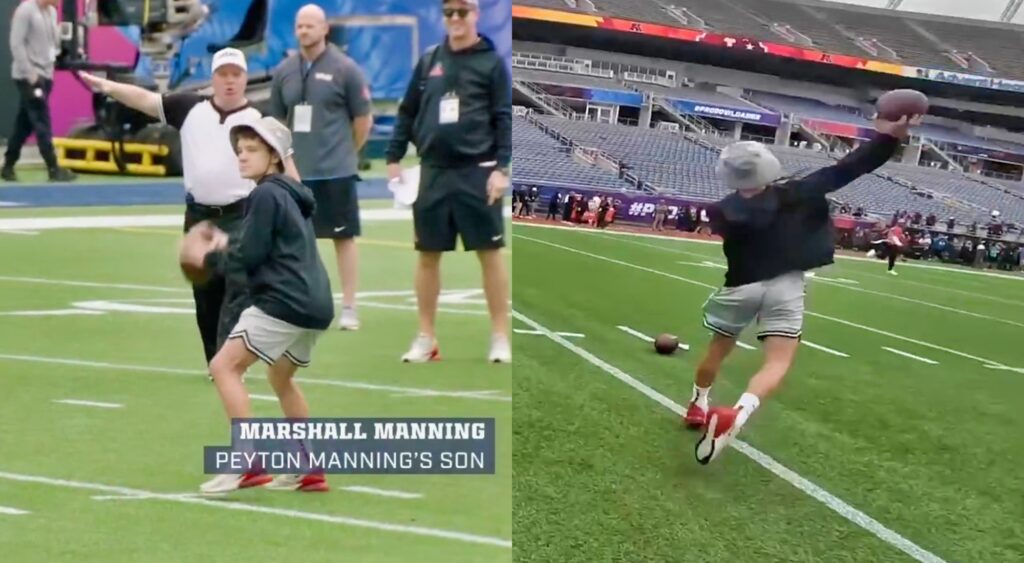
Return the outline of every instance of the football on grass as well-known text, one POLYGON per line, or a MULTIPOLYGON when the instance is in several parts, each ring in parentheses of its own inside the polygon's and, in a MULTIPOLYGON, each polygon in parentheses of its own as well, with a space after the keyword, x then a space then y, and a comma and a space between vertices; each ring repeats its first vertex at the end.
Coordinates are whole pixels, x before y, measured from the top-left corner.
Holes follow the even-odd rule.
POLYGON ((909 89, 900 89, 885 93, 876 101, 876 107, 879 117, 889 121, 897 121, 906 116, 925 115, 929 108, 929 101, 926 95, 918 91, 909 89))
POLYGON ((665 355, 669 355, 675 353, 679 346, 679 341, 676 336, 668 334, 661 334, 655 339, 654 344, 655 350, 658 354, 665 355))

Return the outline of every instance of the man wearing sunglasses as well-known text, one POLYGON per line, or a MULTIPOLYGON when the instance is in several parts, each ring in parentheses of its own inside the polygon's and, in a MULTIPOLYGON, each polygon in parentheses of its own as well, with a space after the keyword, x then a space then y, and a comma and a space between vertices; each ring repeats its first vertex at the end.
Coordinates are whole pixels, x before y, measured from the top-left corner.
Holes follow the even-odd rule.
POLYGON ((419 333, 402 359, 406 362, 423 362, 440 359, 434 326, 440 289, 440 264, 442 253, 455 250, 457 237, 461 237, 465 250, 477 252, 483 272, 483 283, 492 325, 491 347, 488 360, 499 364, 512 361, 508 332, 508 275, 500 250, 506 245, 502 212, 504 192, 508 189, 512 148, 511 79, 505 62, 495 50, 492 40, 478 34, 479 0, 443 0, 442 7, 447 34, 446 40, 420 57, 399 109, 395 129, 387 151, 388 173, 392 180, 401 178, 400 160, 405 156, 410 141, 416 145, 421 162, 419 193, 413 207, 416 249, 419 253, 415 279, 419 316, 419 333))

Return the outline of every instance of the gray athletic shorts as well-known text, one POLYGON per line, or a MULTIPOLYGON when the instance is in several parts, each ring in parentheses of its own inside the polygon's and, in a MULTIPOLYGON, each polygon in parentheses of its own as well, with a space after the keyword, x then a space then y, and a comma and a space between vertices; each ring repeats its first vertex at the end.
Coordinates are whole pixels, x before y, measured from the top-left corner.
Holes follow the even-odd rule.
POLYGON ((709 297, 704 306, 703 322, 705 327, 726 337, 737 338, 747 326, 756 320, 759 326, 758 339, 773 336, 799 338, 802 333, 806 284, 803 272, 791 272, 772 279, 731 288, 721 288, 709 297))
POLYGON ((271 365, 283 356, 299 367, 306 367, 310 365, 312 349, 323 331, 302 328, 273 317, 254 306, 250 306, 242 312, 237 323, 229 335, 228 339, 241 338, 248 350, 267 363, 271 365))

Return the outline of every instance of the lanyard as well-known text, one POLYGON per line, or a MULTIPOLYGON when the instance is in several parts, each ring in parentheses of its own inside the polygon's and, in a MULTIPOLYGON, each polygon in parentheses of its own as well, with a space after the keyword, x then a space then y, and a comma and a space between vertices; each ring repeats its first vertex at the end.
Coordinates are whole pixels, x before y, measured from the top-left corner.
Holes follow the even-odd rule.
POLYGON ((306 66, 306 61, 301 54, 298 57, 301 82, 301 104, 307 104, 307 83, 309 75, 311 74, 315 65, 323 55, 323 52, 317 58, 310 62, 308 68, 306 66))

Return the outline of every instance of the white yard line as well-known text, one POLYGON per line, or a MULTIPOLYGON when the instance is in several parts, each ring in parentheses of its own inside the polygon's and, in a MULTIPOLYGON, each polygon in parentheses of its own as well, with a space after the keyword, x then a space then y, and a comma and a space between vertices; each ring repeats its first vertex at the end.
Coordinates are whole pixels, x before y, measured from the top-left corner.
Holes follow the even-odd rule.
POLYGON ((84 315, 103 315, 104 313, 100 311, 96 311, 80 309, 56 309, 54 310, 36 310, 16 311, 0 312, 0 316, 22 316, 26 317, 39 316, 61 316, 84 315))
POLYGON ((889 293, 876 291, 857 287, 852 287, 847 284, 825 278, 819 276, 815 279, 824 283, 850 290, 920 305, 950 312, 966 316, 1007 324, 1024 328, 1024 323, 964 310, 922 300, 915 299, 889 293))
MULTIPOLYGON (((864 529, 890 545, 920 562, 943 563, 942 559, 926 550, 825 490, 777 462, 766 454, 744 442, 735 440, 733 447, 775 475, 821 503, 852 523, 864 529)), ((518 311, 513 311, 514 317, 536 329, 545 333, 548 338, 575 354, 585 361, 602 370, 680 416, 685 412, 685 408, 627 373, 552 332, 518 311)))
POLYGON ((0 282, 6 282, 36 284, 57 285, 111 289, 121 289, 184 293, 191 294, 192 290, 186 287, 176 288, 161 286, 109 283, 87 282, 71 280, 64 280, 28 277, 6 276, 0 276, 0 282))
POLYGON ((827 347, 810 342, 805 340, 801 340, 802 344, 815 349, 837 356, 845 358, 851 357, 847 354, 827 347))
POLYGON ((249 394, 250 399, 273 402, 278 402, 278 398, 274 396, 258 394, 249 394))
MULTIPOLYGON (((540 335, 543 334, 537 331, 522 329, 513 329, 513 332, 518 334, 533 335, 540 335)), ((558 334, 562 336, 576 338, 583 338, 586 336, 580 333, 566 332, 559 331, 558 334)))
POLYGON ((218 500, 171 494, 163 494, 151 491, 115 486, 6 472, 0 472, 0 479, 59 487, 93 491, 130 496, 136 496, 226 510, 244 511, 353 527, 450 540, 466 543, 489 545, 510 549, 513 543, 507 539, 434 528, 370 520, 345 516, 278 508, 232 501, 218 500))
MULTIPOLYGON (((649 336, 627 326, 619 325, 617 328, 629 334, 647 342, 651 343, 655 342, 655 338, 649 336)), ((680 342, 677 347, 685 351, 690 351, 690 346, 681 342, 680 342)))
POLYGON ((56 400, 56 399, 52 402, 57 403, 79 406, 84 406, 110 409, 123 408, 125 405, 114 403, 100 402, 87 400, 73 399, 62 399, 56 400))
POLYGON ((41 234, 37 231, 21 230, 13 229, 3 229, 5 230, 0 230, 0 234, 10 234, 26 236, 33 236, 41 234))
MULTIPOLYGON (((138 227, 182 227, 183 214, 176 214, 126 215, 54 217, 33 217, 0 219, 0 230, 35 230, 138 227)), ((412 219, 412 210, 377 208, 375 209, 364 209, 360 211, 360 221, 407 221, 412 219)), ((505 217, 510 216, 510 208, 505 208, 505 217)))
MULTIPOLYGON (((812 316, 885 336, 942 351, 965 358, 991 365, 1002 366, 1002 363, 956 350, 857 323, 811 311, 806 311, 806 315, 812 316)), ((617 264, 627 267, 680 281, 708 289, 717 289, 716 287, 706 283, 647 267, 583 251, 562 245, 522 235, 514 235, 518 238, 557 248, 561 250, 586 256, 599 260, 617 264)))
POLYGON ((892 353, 909 358, 925 363, 932 365, 936 365, 940 362, 914 355, 907 352, 896 349, 890 347, 882 346, 881 348, 892 353))
MULTIPOLYGON (((406 387, 327 379, 296 378, 295 380, 303 384, 335 386, 340 387, 394 393, 408 393, 421 396, 453 397, 471 399, 499 401, 511 401, 511 397, 500 395, 498 390, 459 390, 453 391, 406 387)), ((205 370, 169 368, 126 364, 24 355, 0 354, 0 360, 20 361, 95 368, 106 370, 128 371, 188 376, 196 379, 207 374, 205 370)), ((253 374, 254 378, 266 378, 261 374, 253 374)))
POLYGON ((419 493, 412 493, 403 491, 383 489, 361 486, 347 486, 340 489, 351 492, 362 493, 380 496, 405 499, 412 499, 421 498, 424 496, 419 493))
POLYGON ((18 515, 26 515, 31 512, 23 510, 4 506, 0 506, 0 514, 13 515, 17 516, 18 515))
MULTIPOLYGON (((668 241, 676 243, 684 243, 721 245, 721 241, 706 239, 691 239, 651 234, 617 231, 603 231, 599 232, 578 229, 573 227, 515 222, 514 227, 523 227, 543 229, 551 229, 576 232, 581 234, 602 235, 612 237, 635 238, 644 238, 668 241)), ((972 275, 1006 279, 1024 282, 1024 276, 1014 276, 985 271, 977 271, 964 268, 931 265, 908 262, 899 264, 903 267, 909 267, 944 271, 972 275)), ((839 260, 845 260, 881 263, 878 259, 838 254, 834 257, 839 260)), ((653 245, 646 245, 668 251, 677 251, 685 254, 698 255, 700 254, 653 245)))
POLYGON ((749 350, 755 350, 758 348, 757 347, 738 340, 737 339, 736 344, 736 345, 741 348, 749 350))
MULTIPOLYGON (((631 335, 647 342, 653 343, 655 340, 654 338, 633 329, 627 326, 619 325, 617 328, 631 335)), ((542 334, 544 332, 538 331, 542 334)))

